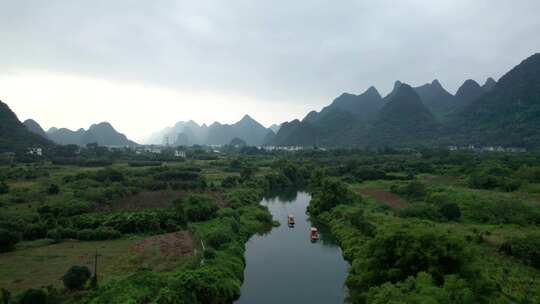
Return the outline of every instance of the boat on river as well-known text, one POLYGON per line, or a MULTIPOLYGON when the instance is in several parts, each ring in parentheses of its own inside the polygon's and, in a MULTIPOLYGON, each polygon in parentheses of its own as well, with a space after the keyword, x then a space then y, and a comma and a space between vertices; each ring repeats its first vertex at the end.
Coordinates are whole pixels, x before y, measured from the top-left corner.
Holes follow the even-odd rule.
POLYGON ((295 223, 295 219, 293 215, 291 214, 289 214, 288 217, 288 226, 292 228, 293 226, 294 228, 295 223))
POLYGON ((310 238, 312 242, 316 242, 319 238, 318 229, 315 227, 311 227, 310 236, 310 238))

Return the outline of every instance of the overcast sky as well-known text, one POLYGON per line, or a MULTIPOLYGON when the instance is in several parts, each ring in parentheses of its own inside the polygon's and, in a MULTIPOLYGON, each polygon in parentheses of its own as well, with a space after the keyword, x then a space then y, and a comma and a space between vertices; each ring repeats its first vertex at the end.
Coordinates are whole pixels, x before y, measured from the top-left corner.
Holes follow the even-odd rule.
POLYGON ((301 118, 310 110, 319 109, 343 92, 360 93, 374 84, 384 96, 397 79, 417 86, 437 78, 452 94, 465 79, 471 78, 483 83, 488 75, 497 79, 522 60, 540 50, 540 1, 536 0, 362 1, 343 0, 337 1, 262 1, 250 0, 182 1, 74 0, 54 1, 0 0, 0 99, 8 104, 21 119, 34 118, 46 129, 52 127, 86 128, 93 122, 109 121, 120 131, 137 140, 178 121, 193 119, 200 123, 235 122, 247 113, 265 125, 301 118))

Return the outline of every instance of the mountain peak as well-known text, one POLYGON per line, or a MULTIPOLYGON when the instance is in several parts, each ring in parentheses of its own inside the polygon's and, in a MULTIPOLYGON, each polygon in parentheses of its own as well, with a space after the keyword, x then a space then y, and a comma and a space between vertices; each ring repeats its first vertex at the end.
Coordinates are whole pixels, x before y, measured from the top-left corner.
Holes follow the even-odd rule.
POLYGON ((482 88, 486 91, 490 91, 494 88, 497 83, 492 77, 488 77, 485 82, 482 86, 482 88))
POLYGON ((438 79, 434 79, 431 83, 431 85, 435 87, 439 87, 442 88, 442 86, 438 79))
POLYGON ((381 98, 381 96, 377 89, 373 86, 371 86, 361 95, 368 95, 376 97, 381 98))
POLYGON ((252 117, 247 114, 245 114, 240 121, 255 121, 252 117))

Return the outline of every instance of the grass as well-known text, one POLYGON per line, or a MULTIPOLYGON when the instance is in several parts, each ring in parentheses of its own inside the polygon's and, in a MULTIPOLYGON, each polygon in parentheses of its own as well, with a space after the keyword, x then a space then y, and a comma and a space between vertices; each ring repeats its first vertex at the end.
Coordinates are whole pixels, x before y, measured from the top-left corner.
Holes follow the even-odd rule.
POLYGON ((162 256, 159 248, 150 248, 145 252, 137 253, 133 250, 133 246, 144 237, 140 236, 115 240, 90 242, 74 241, 67 241, 56 244, 50 244, 45 240, 21 243, 16 251, 0 254, 0 285, 14 293, 30 288, 36 288, 53 285, 58 287, 62 286, 61 278, 70 267, 74 265, 88 266, 93 272, 94 255, 97 249, 99 255, 98 260, 98 278, 103 282, 120 277, 140 267, 149 267, 156 270, 163 269, 170 269, 176 265, 190 261, 192 257, 178 257, 174 259, 168 259, 162 256))

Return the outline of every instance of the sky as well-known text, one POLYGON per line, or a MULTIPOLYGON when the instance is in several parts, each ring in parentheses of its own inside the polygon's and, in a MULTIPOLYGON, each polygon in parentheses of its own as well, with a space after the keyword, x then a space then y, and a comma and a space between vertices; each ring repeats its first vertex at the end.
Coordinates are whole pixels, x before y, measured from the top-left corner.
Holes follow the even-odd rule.
POLYGON ((52 127, 87 128, 93 123, 108 121, 118 130, 134 140, 143 141, 148 135, 177 122, 192 119, 200 123, 233 123, 248 114, 266 126, 303 117, 311 110, 319 110, 343 92, 360 94, 373 84, 383 96, 388 93, 396 79, 416 86, 437 79, 452 93, 468 78, 482 83, 490 76, 497 79, 528 56, 540 51, 540 0, 474 0, 333 1, 311 0, 285 1, 221 0, 209 1, 63 0, 0 0, 0 99, 9 105, 21 120, 33 118, 46 129, 52 127))

